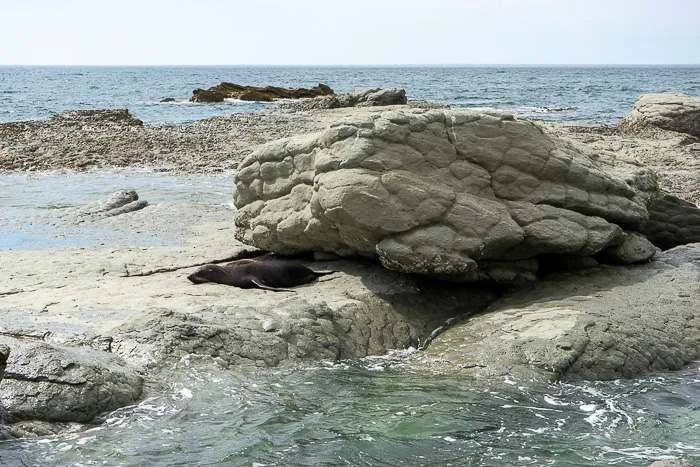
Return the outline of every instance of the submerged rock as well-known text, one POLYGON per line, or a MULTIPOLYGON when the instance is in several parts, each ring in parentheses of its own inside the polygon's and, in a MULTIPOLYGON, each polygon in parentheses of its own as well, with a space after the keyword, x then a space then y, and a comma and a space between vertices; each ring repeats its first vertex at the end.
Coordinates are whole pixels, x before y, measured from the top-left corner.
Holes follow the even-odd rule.
POLYGON ((664 129, 689 134, 696 137, 700 137, 700 97, 686 95, 679 93, 642 94, 636 102, 632 111, 620 124, 621 129, 632 129, 652 126, 664 129))
MULTIPOLYGON (((626 231, 637 231, 649 218, 645 197, 626 182, 607 173, 602 167, 566 141, 547 135, 538 125, 502 114, 480 114, 467 111, 404 109, 398 110, 357 112, 334 124, 323 133, 275 141, 256 149, 240 166, 235 193, 237 235, 240 240, 266 250, 287 254, 314 251, 378 259, 386 267, 400 272, 426 274, 455 281, 492 280, 509 283, 534 278, 540 255, 590 256, 623 243, 626 231)), ((654 248, 641 248, 633 255, 618 255, 616 261, 638 262, 650 259, 654 248)))

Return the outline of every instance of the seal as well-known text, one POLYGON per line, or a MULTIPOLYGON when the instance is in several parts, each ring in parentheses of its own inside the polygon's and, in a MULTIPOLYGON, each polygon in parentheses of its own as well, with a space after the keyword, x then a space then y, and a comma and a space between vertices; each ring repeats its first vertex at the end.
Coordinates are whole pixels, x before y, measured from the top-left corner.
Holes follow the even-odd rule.
POLYGON ((298 263, 279 260, 267 260, 263 261, 251 259, 243 259, 220 266, 213 264, 204 265, 186 278, 195 284, 211 282, 235 286, 241 288, 257 288, 275 291, 292 291, 284 288, 313 282, 319 277, 336 272, 337 271, 314 271, 298 263))

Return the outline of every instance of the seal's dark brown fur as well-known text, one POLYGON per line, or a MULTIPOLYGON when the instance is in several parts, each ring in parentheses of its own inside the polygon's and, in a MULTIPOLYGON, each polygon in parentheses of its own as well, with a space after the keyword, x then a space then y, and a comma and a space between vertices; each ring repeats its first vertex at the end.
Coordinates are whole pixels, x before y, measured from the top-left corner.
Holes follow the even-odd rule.
POLYGON ((249 259, 243 259, 220 266, 212 264, 206 265, 188 276, 189 280, 196 284, 208 282, 212 282, 244 288, 258 288, 278 291, 287 290, 283 287, 291 287, 311 282, 324 275, 333 273, 335 271, 314 271, 298 263, 278 260, 268 260, 264 261, 249 259))

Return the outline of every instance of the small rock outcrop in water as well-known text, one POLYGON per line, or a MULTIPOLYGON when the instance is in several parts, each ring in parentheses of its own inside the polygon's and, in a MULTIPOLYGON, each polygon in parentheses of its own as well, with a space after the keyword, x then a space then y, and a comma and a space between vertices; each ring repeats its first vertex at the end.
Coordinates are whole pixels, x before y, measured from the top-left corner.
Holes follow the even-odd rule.
POLYGON ((309 89, 303 88, 286 88, 271 86, 260 87, 252 86, 247 86, 224 82, 207 89, 195 89, 191 98, 191 102, 221 102, 226 98, 250 101, 272 101, 278 99, 293 99, 332 95, 334 92, 331 88, 323 84, 317 86, 309 89))
POLYGON ((639 97, 631 112, 620 124, 621 129, 632 129, 653 126, 668 130, 690 134, 696 137, 700 137, 700 97, 691 96, 678 93, 658 93, 656 94, 645 94, 639 97))
POLYGON ((136 211, 148 206, 148 202, 144 200, 139 200, 138 194, 133 190, 119 190, 104 200, 100 200, 89 204, 79 209, 77 214, 80 221, 91 220, 107 217, 111 217, 130 212, 136 211))
POLYGON ((363 89, 359 89, 347 94, 319 97, 311 99, 304 99, 297 102, 282 103, 280 107, 288 110, 299 111, 304 111, 322 109, 331 109, 347 107, 365 107, 395 105, 402 105, 407 103, 406 93, 404 89, 390 88, 386 89, 376 88, 367 88, 363 89))
POLYGON ((92 420, 97 414, 135 402, 141 396, 143 380, 118 357, 103 351, 55 346, 29 339, 19 339, 3 337, 3 341, 11 342, 12 353, 9 357, 0 395, 0 404, 6 408, 10 421, 27 420, 39 420, 64 422, 69 421, 86 422, 92 420))
POLYGON ((637 231, 650 219, 645 196, 624 181, 606 173, 596 163, 565 141, 547 135, 533 122, 515 120, 511 116, 440 110, 393 111, 356 113, 320 134, 271 142, 255 150, 242 164, 238 174, 235 198, 239 239, 263 249, 283 253, 322 251, 343 255, 376 258, 387 268, 408 273, 426 274, 457 281, 486 280, 510 282, 534 278, 540 255, 589 256, 610 252, 617 262, 647 261, 655 250, 636 236, 626 236, 625 231, 637 231), (625 239, 635 240, 635 246, 624 245, 625 239))

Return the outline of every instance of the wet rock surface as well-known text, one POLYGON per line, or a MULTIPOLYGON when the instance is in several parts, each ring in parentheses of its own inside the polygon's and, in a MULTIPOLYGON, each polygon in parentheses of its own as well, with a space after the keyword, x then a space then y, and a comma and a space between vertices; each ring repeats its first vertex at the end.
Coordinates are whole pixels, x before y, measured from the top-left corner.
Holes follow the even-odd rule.
POLYGON ((12 347, 13 351, 8 361, 0 395, 0 402, 7 410, 8 421, 37 420, 56 422, 86 422, 92 420, 97 414, 138 401, 142 391, 143 380, 119 358, 106 352, 83 349, 75 349, 38 342, 16 334, 24 339, 1 336, 1 340, 12 347))

